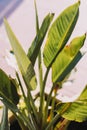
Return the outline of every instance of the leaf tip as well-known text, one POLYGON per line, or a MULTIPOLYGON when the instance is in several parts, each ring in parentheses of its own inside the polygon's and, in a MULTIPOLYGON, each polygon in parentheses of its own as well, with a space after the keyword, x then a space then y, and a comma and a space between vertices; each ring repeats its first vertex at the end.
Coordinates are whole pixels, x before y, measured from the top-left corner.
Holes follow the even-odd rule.
POLYGON ((7 20, 6 21, 6 17, 5 16, 3 20, 4 22, 5 24, 7 20))
POLYGON ((80 2, 82 1, 78 0, 79 5, 82 3, 80 2))
POLYGON ((51 13, 52 16, 56 15, 54 14, 56 13, 51 13))
POLYGON ((8 25, 8 22, 5 16, 4 19, 3 19, 5 27, 8 25))
POLYGON ((85 34, 85 37, 87 37, 87 31, 85 34))

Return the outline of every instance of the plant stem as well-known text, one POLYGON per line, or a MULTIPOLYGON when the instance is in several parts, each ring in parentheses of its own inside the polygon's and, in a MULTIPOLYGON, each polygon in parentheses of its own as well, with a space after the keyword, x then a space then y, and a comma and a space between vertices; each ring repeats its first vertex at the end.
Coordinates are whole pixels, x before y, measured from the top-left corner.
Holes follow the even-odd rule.
POLYGON ((41 88, 43 80, 43 76, 42 67, 41 55, 41 51, 40 50, 38 57, 38 64, 39 76, 39 82, 40 86, 39 84, 40 88, 40 93, 41 95, 42 88, 41 88))
POLYGON ((15 116, 19 122, 22 128, 23 126, 24 128, 23 123, 24 121, 26 123, 25 127, 26 126, 31 130, 33 130, 33 126, 32 125, 27 119, 27 117, 25 117, 20 111, 18 112, 19 116, 15 114, 14 113, 15 116), (22 119, 22 123, 21 121, 22 119))
MULTIPOLYGON (((51 107, 52 111, 51 109, 52 113, 53 113, 54 106, 56 98, 56 96, 58 89, 59 86, 55 85, 57 84, 52 84, 54 85, 52 86, 49 94, 46 102, 45 112, 45 116, 44 120, 45 124, 47 123, 48 113, 48 108, 50 104, 51 98, 52 100, 52 94, 54 90, 54 95, 55 93, 52 103, 52 109, 51 107)), ((52 116, 51 115, 51 117, 52 117, 52 116)))
POLYGON ((51 98, 54 87, 53 85, 51 88, 51 90, 48 96, 45 109, 45 123, 47 121, 48 113, 48 108, 51 98))
POLYGON ((47 80, 47 78, 50 68, 47 68, 44 78, 41 90, 40 97, 40 103, 39 112, 43 122, 44 115, 43 113, 44 107, 44 97, 45 91, 44 93, 45 89, 45 85, 47 80))
POLYGON ((10 130, 9 126, 8 115, 8 109, 6 105, 4 105, 3 108, 3 112, 1 121, 0 126, 0 130, 10 130))
MULTIPOLYGON (((41 51, 40 49, 38 56, 38 63, 39 77, 40 88, 40 92, 41 94, 41 89, 43 78, 42 74, 43 76, 42 71, 42 66, 41 55, 41 51)), ((34 0, 35 9, 36 19, 36 31, 37 35, 39 31, 39 24, 38 13, 36 4, 36 0, 34 0)))
POLYGON ((37 125, 37 123, 36 123, 34 118, 31 113, 30 115, 29 113, 29 120, 33 127, 33 130, 38 130, 37 125))
POLYGON ((55 116, 52 120, 48 125, 46 129, 44 130, 50 130, 50 129, 56 122, 61 116, 68 108, 71 104, 72 103, 67 103, 69 104, 65 104, 64 108, 66 109, 61 109, 60 113, 55 115, 55 116))
MULTIPOLYGON (((28 117, 25 114, 22 114, 22 112, 18 109, 17 112, 15 114, 13 110, 13 113, 18 121, 19 121, 19 123, 20 123, 21 127, 23 127, 24 128, 24 126, 26 127, 27 126, 29 130, 34 130, 34 127, 33 124, 31 123, 31 121, 29 121, 28 117), (23 125, 23 122, 24 122, 24 125, 23 125), (25 124, 27 124, 25 125, 25 124)), ((25 130, 25 129, 24 130, 25 130)))
MULTIPOLYGON (((54 112, 55 104, 56 96, 57 90, 56 92, 54 88, 54 96, 52 100, 52 106, 51 104, 52 108, 51 106, 50 116, 50 120, 52 120, 54 116, 54 112)), ((51 130, 53 130, 53 126, 52 125, 51 130)))
POLYGON ((31 94, 29 88, 28 90, 28 101, 30 101, 30 104, 32 109, 37 122, 38 123, 39 123, 38 116, 35 104, 34 105, 34 101, 31 94))
POLYGON ((57 113, 56 115, 48 125, 45 130, 50 130, 50 129, 60 117, 59 113, 58 115, 57 113))
POLYGON ((25 103, 26 103, 27 110, 30 114, 31 110, 31 105, 30 105, 28 100, 27 102, 27 98, 23 89, 23 87, 18 73, 16 72, 17 79, 18 79, 21 90, 24 98, 25 103))
POLYGON ((69 126, 70 121, 66 119, 62 119, 56 124, 55 129, 56 130, 56 129, 61 130, 67 130, 68 124, 69 126))
POLYGON ((20 78, 18 73, 16 71, 16 76, 18 80, 19 84, 20 87, 25 101, 26 101, 26 96, 24 91, 23 88, 20 78))
POLYGON ((36 0, 34 0, 35 9, 36 19, 36 30, 37 34, 39 30, 39 22, 37 9, 36 2, 36 0))

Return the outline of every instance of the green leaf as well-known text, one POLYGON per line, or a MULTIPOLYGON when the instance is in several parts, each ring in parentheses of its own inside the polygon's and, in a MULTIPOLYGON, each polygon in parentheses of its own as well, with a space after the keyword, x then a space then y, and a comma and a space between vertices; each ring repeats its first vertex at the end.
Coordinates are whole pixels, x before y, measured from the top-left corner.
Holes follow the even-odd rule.
POLYGON ((23 128, 26 128, 26 123, 28 127, 29 125, 30 127, 29 121, 27 124, 27 117, 26 119, 25 115, 22 114, 15 104, 2 93, 0 91, 0 97, 3 97, 0 99, 3 103, 4 104, 10 109, 15 116, 23 130, 26 130, 23 128))
POLYGON ((86 101, 85 100, 87 101, 87 84, 86 86, 77 100, 84 101, 82 100, 86 101))
POLYGON ((16 105, 18 101, 18 98, 16 102, 15 99, 16 99, 15 94, 16 93, 15 89, 13 89, 15 85, 16 87, 14 80, 10 78, 9 80, 8 76, 0 69, 0 99, 3 103, 5 105, 11 110, 16 117, 19 122, 20 120, 24 122, 25 125, 25 122, 28 123, 28 127, 29 126, 29 122, 28 122, 26 117, 23 113, 23 116, 21 112, 16 105))
MULTIPOLYGON (((17 93, 16 85, 15 80, 8 77, 5 72, 0 69, 0 99, 6 107, 8 107, 14 114, 15 115, 19 113, 20 113, 16 105, 18 104, 19 100, 19 95, 17 93)), ((2 126, 1 126, 2 128, 4 127, 2 126)))
POLYGON ((78 18, 79 10, 79 2, 78 2, 64 10, 54 22, 51 27, 48 33, 48 35, 45 47, 44 48, 43 56, 44 58, 44 62, 47 68, 48 67, 49 67, 55 59, 58 54, 65 45, 67 42, 70 36, 71 35, 76 23, 76 22, 78 18))
POLYGON ((14 113, 16 114, 18 111, 17 106, 13 103, 11 99, 8 98, 5 94, 0 91, 0 99, 3 103, 4 104, 14 113))
POLYGON ((3 108, 3 113, 2 117, 0 130, 10 130, 8 119, 8 109, 5 105, 3 108))
POLYGON ((87 120, 87 86, 86 86, 79 97, 74 101, 73 102, 63 103, 58 104, 56 108, 58 114, 59 114, 64 118, 69 120, 73 120, 78 122, 82 122, 87 120))
POLYGON ((69 72, 70 74, 70 72, 78 62, 81 58, 82 56, 80 52, 79 51, 82 46, 83 46, 86 36, 87 35, 83 35, 83 36, 75 38, 71 41, 70 45, 65 46, 64 48, 59 54, 54 62, 52 66, 52 81, 55 82, 61 82, 66 77, 69 72))
POLYGON ((18 85, 15 80, 15 79, 10 78, 11 87, 11 91, 12 97, 14 104, 16 104, 16 106, 19 102, 19 96, 17 92, 18 85))
POLYGON ((63 117, 69 120, 72 120, 80 122, 85 121, 87 120, 87 85, 81 94, 78 98, 79 99, 77 99, 73 102, 69 103, 65 103, 60 106, 57 110, 58 114, 59 112, 62 116, 63 117), (62 110, 65 109, 65 111, 64 111, 61 113, 60 113, 62 108, 62 110), (65 107, 68 106, 67 108, 65 107))
POLYGON ((26 54, 21 46, 19 42, 12 31, 11 28, 8 23, 6 19, 4 19, 4 21, 7 33, 12 47, 17 60, 18 65, 22 75, 27 86, 27 88, 28 86, 31 90, 36 88, 36 79, 34 69, 31 62, 28 58, 26 54))
POLYGON ((10 81, 8 77, 5 73, 5 72, 0 69, 0 91, 5 94, 8 98, 11 98, 12 97, 11 92, 11 90, 10 81))
POLYGON ((38 13, 37 9, 36 0, 34 0, 35 9, 36 21, 36 32, 40 31, 39 30, 39 22, 38 13))
POLYGON ((20 120, 21 119, 24 123, 25 121, 24 115, 22 115, 18 108, 12 101, 13 100, 10 100, 7 96, 6 98, 5 94, 0 91, 0 98, 1 96, 0 100, 4 103, 3 104, 9 108, 15 116, 17 119, 18 120, 20 120))
POLYGON ((33 65, 34 65, 37 57, 39 53, 41 45, 42 45, 44 38, 48 30, 50 24, 53 18, 54 14, 48 14, 44 19, 44 20, 38 32, 38 33, 35 38, 31 45, 31 46, 28 51, 28 57, 31 61, 33 65))
POLYGON ((5 73, 5 72, 0 69, 0 93, 2 93, 8 98, 15 104, 17 104, 19 101, 19 96, 17 92, 17 87, 16 89, 15 82, 14 83, 13 79, 9 79, 9 78, 5 73))
POLYGON ((82 102, 75 102, 71 104, 71 105, 67 110, 62 116, 67 119, 70 120, 72 120, 80 122, 87 120, 87 101, 86 103, 82 102))
MULTIPOLYGON (((0 91, 0 99, 2 102, 6 107, 10 109, 14 115, 15 116, 21 126, 22 127, 24 128, 24 124, 26 125, 25 123, 27 123, 27 119, 24 114, 21 113, 21 111, 18 109, 18 107, 12 102, 12 100, 7 97, 3 92, 0 91), (24 123, 24 124, 23 123, 24 123)), ((29 122, 28 122, 29 123, 29 122)), ((29 125, 29 124, 28 125, 29 125)))

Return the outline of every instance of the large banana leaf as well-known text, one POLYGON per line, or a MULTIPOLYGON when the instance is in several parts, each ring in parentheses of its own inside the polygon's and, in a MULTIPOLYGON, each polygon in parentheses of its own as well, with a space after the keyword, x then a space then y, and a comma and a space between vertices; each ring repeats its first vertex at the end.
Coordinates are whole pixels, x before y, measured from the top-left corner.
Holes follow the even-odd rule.
POLYGON ((19 96, 16 89, 17 89, 15 85, 13 85, 12 81, 10 81, 9 77, 4 73, 6 72, 3 72, 0 68, 0 95, 2 98, 1 94, 2 96, 2 92, 5 96, 5 97, 9 98, 14 104, 17 104, 19 100, 19 96))
POLYGON ((72 120, 80 122, 87 120, 87 86, 86 86, 81 95, 82 96, 78 96, 80 97, 75 101, 70 103, 66 103, 62 105, 61 106, 58 110, 58 113, 60 113, 62 109, 63 110, 64 109, 66 110, 63 112, 62 116, 67 119, 70 120, 72 120), (65 109, 64 106, 69 106, 65 109))
POLYGON ((4 19, 4 21, 7 33, 12 47, 16 57, 18 65, 23 77, 27 87, 29 87, 31 90, 36 88, 36 79, 34 70, 33 66, 31 62, 28 58, 26 54, 21 46, 19 42, 12 31, 11 28, 8 23, 6 19, 4 19))
POLYGON ((39 51, 42 44, 47 31, 51 22, 53 18, 54 14, 48 14, 45 18, 39 30, 39 31, 31 45, 31 46, 28 51, 28 56, 34 66, 34 64, 35 63, 38 53, 39 55, 39 51))
POLYGON ((52 81, 55 82, 61 82, 66 77, 69 72, 70 74, 70 72, 80 59, 82 57, 80 52, 79 51, 82 46, 83 46, 86 36, 87 35, 83 35, 83 36, 75 38, 71 41, 70 45, 65 46, 64 48, 59 54, 54 62, 52 66, 52 81))
POLYGON ((58 54, 60 51, 64 46, 67 42, 74 28, 78 17, 79 11, 79 2, 78 2, 64 10, 54 22, 51 27, 48 33, 48 35, 45 47, 44 48, 43 57, 44 55, 44 62, 47 68, 48 67, 49 67, 55 59, 58 54))

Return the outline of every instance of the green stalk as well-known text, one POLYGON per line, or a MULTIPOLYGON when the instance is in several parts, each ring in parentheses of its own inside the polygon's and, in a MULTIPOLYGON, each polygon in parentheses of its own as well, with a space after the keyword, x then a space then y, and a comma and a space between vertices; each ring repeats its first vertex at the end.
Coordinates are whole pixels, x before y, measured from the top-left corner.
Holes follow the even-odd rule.
MULTIPOLYGON (((23 130, 27 130, 28 129, 26 128, 27 126, 29 130, 36 130, 38 129, 34 129, 38 127, 35 126, 35 122, 34 124, 30 119, 31 112, 29 115, 29 117, 24 114, 22 114, 22 113, 19 109, 18 114, 14 113, 14 114, 20 125, 23 130), (24 124, 22 123, 25 122, 24 124)), ((32 117, 31 116, 31 118, 32 118, 32 117)))
POLYGON ((19 85, 21 89, 25 102, 26 100, 26 96, 24 91, 23 88, 20 78, 18 73, 16 71, 16 76, 19 83, 19 85))
POLYGON ((52 120, 48 125, 45 130, 50 130, 50 129, 56 122, 61 116, 68 108, 71 104, 72 103, 68 103, 67 105, 66 103, 64 109, 61 109, 60 113, 55 115, 55 116, 52 120))
MULTIPOLYGON (((52 120, 54 116, 55 103, 56 99, 56 95, 57 91, 54 90, 54 96, 52 100, 52 106, 51 104, 52 107, 50 113, 50 120, 52 120)), ((52 125, 51 130, 53 130, 53 126, 52 125)))
POLYGON ((17 106, 12 103, 8 98, 6 99, 7 98, 3 95, 2 94, 3 99, 1 100, 3 103, 4 104, 11 110, 15 117, 17 117, 17 118, 19 122, 19 118, 20 116, 21 120, 27 124, 27 120, 25 116, 21 113, 17 106), (19 115, 19 116, 18 117, 18 115, 19 115))
MULTIPOLYGON (((54 86, 52 86, 49 94, 47 100, 45 110, 45 117, 44 120, 46 124, 47 122, 48 112, 48 108, 51 100, 53 91, 55 88, 55 84, 52 85, 54 86)), ((55 89, 55 93, 52 103, 53 101, 52 106, 52 110, 53 110, 56 98, 55 96, 56 96, 57 91, 55 89)))
POLYGON ((45 130, 50 130, 50 129, 60 117, 59 113, 58 115, 57 113, 56 115, 48 125, 45 130))
POLYGON ((44 78, 41 91, 40 100, 40 106, 39 111, 40 115, 42 118, 42 124, 44 120, 44 112, 43 114, 44 108, 44 101, 45 91, 45 87, 47 79, 47 78, 50 68, 47 68, 44 78))
POLYGON ((32 123, 27 120, 27 117, 24 116, 20 111, 18 112, 19 116, 15 114, 14 114, 17 120, 17 119, 21 127, 24 128, 24 126, 23 126, 23 122, 25 122, 26 124, 25 126, 27 126, 29 130, 34 130, 32 124, 31 124, 32 123), (22 119, 20 120, 20 119, 22 119), (21 121, 21 120, 23 120, 21 121))
MULTIPOLYGON (((40 94, 41 92, 41 88, 43 80, 43 76, 41 75, 43 75, 42 71, 42 67, 41 54, 41 49, 38 55, 38 63, 39 77, 39 82, 40 86, 39 84, 40 88, 40 94)), ((35 7, 36 21, 36 31, 37 35, 39 31, 39 22, 37 9, 36 2, 36 0, 34 0, 35 7)))
POLYGON ((30 115, 29 113, 29 120, 33 127, 33 130, 38 130, 37 123, 36 123, 34 118, 31 113, 30 115))
MULTIPOLYGON (((24 100, 26 104, 27 109, 29 113, 30 114, 33 109, 34 114, 36 118, 37 123, 38 121, 37 111, 35 106, 33 102, 34 102, 31 95, 30 90, 28 90, 28 99, 27 99, 23 89, 23 87, 20 80, 18 73, 16 73, 17 79, 18 77, 19 84, 21 88, 22 93, 24 98, 24 100), (30 101, 32 102, 29 102, 30 101)), ((32 116, 32 118, 33 118, 33 117, 32 116)))
POLYGON ((21 89, 24 99, 24 100, 26 104, 27 110, 30 114, 31 110, 31 104, 30 106, 29 101, 28 102, 23 88, 23 87, 18 73, 16 71, 16 75, 21 89))
MULTIPOLYGON (((32 105, 31 105, 31 102, 29 100, 27 100, 27 108, 28 108, 28 118, 30 123, 30 121, 33 127, 33 130, 35 130, 36 127, 36 130, 39 130, 37 129, 37 126, 39 122, 37 117, 37 113, 35 111, 33 112, 32 105), (35 116, 36 113, 36 116, 35 116), (33 114, 34 113, 34 114, 33 114)), ((29 98, 28 98, 29 99, 29 98)))
POLYGON ((34 0, 35 9, 36 19, 36 33, 38 33, 39 29, 39 22, 37 9, 36 2, 36 0, 34 0))
POLYGON ((31 94, 29 88, 28 90, 28 101, 30 101, 30 104, 32 109, 37 122, 38 123, 39 123, 38 116, 35 104, 34 105, 34 101, 31 94))
MULTIPOLYGON (((28 88, 27 98, 28 96, 27 103, 28 106, 27 106, 31 112, 32 110, 33 112, 37 123, 39 123, 38 116, 35 104, 34 105, 34 101, 31 94, 30 90, 28 88), (30 102, 29 103, 29 101, 30 101, 30 102)), ((34 0, 35 9, 36 19, 36 28, 38 34, 39 28, 38 16, 37 12, 36 1, 34 0)), ((32 119, 34 118, 32 117, 31 117, 32 119)), ((31 114, 31 116, 32 116, 32 115, 31 114)))
POLYGON ((31 127, 32 127, 31 124, 30 125, 25 115, 24 116, 15 104, 12 103, 14 102, 12 102, 7 98, 6 100, 6 98, 3 94, 2 97, 3 97, 1 101, 4 103, 2 104, 5 104, 12 112, 19 122, 20 122, 20 118, 22 122, 20 123, 22 127, 23 126, 22 123, 25 122, 26 126, 30 127, 31 128, 31 130, 33 130, 31 127))
MULTIPOLYGON (((26 124, 25 126, 27 126, 29 130, 34 130, 35 127, 33 125, 30 120, 28 119, 29 117, 27 117, 26 115, 21 113, 21 111, 18 109, 18 113, 15 113, 13 112, 13 113, 19 122, 21 126, 23 126, 23 122, 25 122, 26 124), (20 119, 22 119, 20 120, 20 119), (21 121, 22 120, 22 121, 21 121)), ((25 129, 24 130, 25 130, 25 129)))
POLYGON ((42 90, 41 89, 43 88, 41 88, 43 80, 43 78, 42 74, 43 76, 42 67, 41 54, 41 49, 38 56, 38 66, 39 74, 39 78, 40 90, 40 94, 41 96, 41 92, 42 90))
POLYGON ((44 118, 45 122, 47 121, 48 113, 48 109, 52 95, 53 89, 54 91, 54 85, 53 87, 52 85, 51 90, 48 96, 45 109, 45 120, 44 118))
POLYGON ((0 130, 10 130, 9 126, 8 115, 8 109, 6 105, 4 105, 3 108, 3 112, 1 121, 0 126, 0 130))

